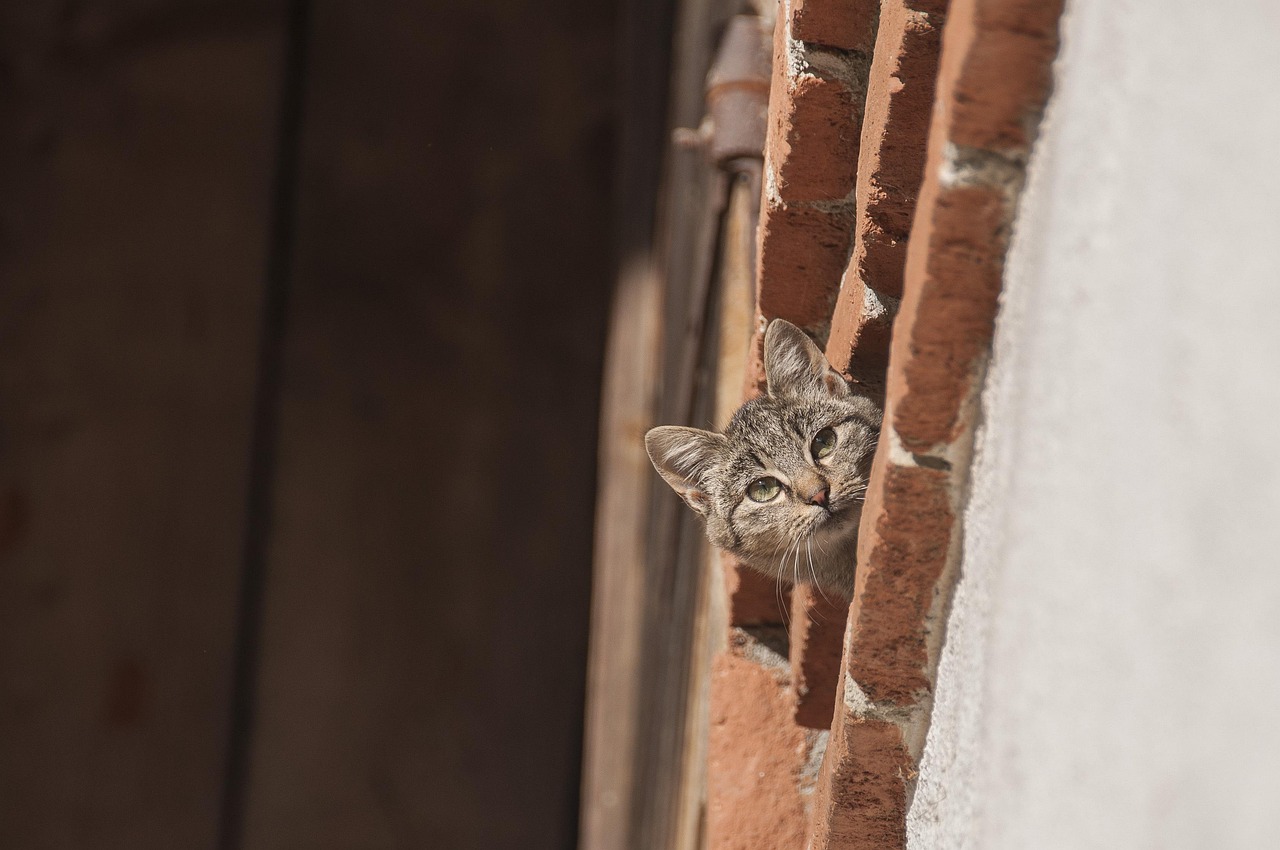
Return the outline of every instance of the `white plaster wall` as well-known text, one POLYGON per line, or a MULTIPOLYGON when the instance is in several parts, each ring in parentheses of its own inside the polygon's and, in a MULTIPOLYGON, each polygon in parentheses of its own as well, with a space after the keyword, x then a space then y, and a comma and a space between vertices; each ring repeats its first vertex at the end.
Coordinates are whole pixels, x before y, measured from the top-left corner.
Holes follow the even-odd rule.
POLYGON ((1280 848, 1280 305, 1280 4, 1270 0, 1077 0, 1069 4, 1056 88, 1016 230, 966 522, 963 575, 949 626, 932 725, 909 822, 909 847, 1041 850, 1060 848, 1280 848))

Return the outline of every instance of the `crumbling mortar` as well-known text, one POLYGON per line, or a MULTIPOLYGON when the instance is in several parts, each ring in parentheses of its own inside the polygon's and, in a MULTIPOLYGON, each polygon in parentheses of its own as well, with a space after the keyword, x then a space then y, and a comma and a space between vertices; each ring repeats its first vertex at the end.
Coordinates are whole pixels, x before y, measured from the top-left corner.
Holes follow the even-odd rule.
POLYGON ((794 61, 789 64, 789 69, 796 68, 788 77, 797 80, 807 76, 837 81, 844 84, 854 98, 857 111, 861 112, 864 107, 872 61, 871 52, 859 50, 843 50, 802 42, 794 42, 794 61))
POLYGON ((797 202, 795 205, 814 209, 829 214, 848 212, 856 208, 856 189, 849 193, 843 198, 831 200, 817 200, 797 202))
POLYGON ((927 11, 917 9, 907 6, 904 18, 907 25, 903 28, 905 32, 909 33, 913 32, 911 24, 919 28, 932 27, 933 16, 927 11))
MULTIPOLYGON (((977 356, 970 367, 966 393, 957 410, 955 420, 961 423, 960 429, 953 439, 930 446, 923 450, 911 450, 906 447, 896 429, 891 426, 886 427, 888 438, 888 461, 897 467, 923 468, 964 473, 972 455, 972 418, 976 412, 976 396, 985 375, 988 356, 984 353, 977 356)), ((892 411, 888 411, 886 422, 892 422, 892 411)))
MULTIPOLYGON (((797 779, 799 793, 803 796, 810 797, 815 791, 830 735, 829 730, 805 730, 805 745, 807 749, 807 757, 799 772, 797 779)), ((806 800, 806 807, 811 804, 806 800)))
POLYGON ((791 28, 791 0, 784 0, 787 24, 786 36, 789 76, 796 77, 801 72, 800 65, 806 62, 845 82, 857 96, 858 103, 862 104, 865 100, 875 42, 879 29, 880 12, 878 4, 868 24, 867 32, 869 39, 864 49, 835 48, 815 42, 795 39, 791 28))
MULTIPOLYGON (((863 288, 862 325, 892 322, 899 310, 902 300, 878 291, 866 281, 861 281, 863 288)), ((845 285, 842 279, 841 288, 845 285)))
POLYGON ((845 671, 844 705, 854 717, 895 723, 899 725, 911 722, 914 716, 918 712, 919 704, 928 698, 928 690, 921 689, 912 694, 907 702, 895 700, 872 700, 850 672, 845 671))
MULTIPOLYGON (((906 703, 886 700, 873 701, 847 670, 845 676, 843 702, 850 718, 890 723, 900 728, 914 759, 919 755, 909 746, 916 728, 927 719, 927 714, 932 698, 928 689, 917 690, 906 703)), ((923 740, 921 736, 920 743, 922 749, 923 740)))
POLYGON ((943 159, 939 174, 939 184, 944 188, 985 187, 999 189, 1010 203, 1009 214, 1012 218, 1012 206, 1021 192, 1025 179, 1028 150, 1018 149, 1000 152, 960 145, 948 142, 944 150, 943 159))
MULTIPOLYGON (((795 38, 792 28, 792 3, 788 0, 783 0, 782 11, 785 21, 784 46, 789 87, 794 88, 794 83, 806 77, 833 79, 846 85, 855 104, 854 120, 860 124, 860 116, 865 107, 874 43, 865 50, 835 48, 795 38)), ((878 9, 869 30, 873 34, 878 32, 878 9)))
POLYGON ((730 644, 740 657, 782 677, 782 681, 790 681, 786 628, 781 626, 755 626, 753 627, 735 627, 731 629, 730 644))
POLYGON ((766 151, 766 166, 764 170, 764 185, 766 205, 770 208, 775 208, 783 206, 784 202, 781 196, 781 185, 778 178, 776 165, 772 160, 771 151, 766 151))

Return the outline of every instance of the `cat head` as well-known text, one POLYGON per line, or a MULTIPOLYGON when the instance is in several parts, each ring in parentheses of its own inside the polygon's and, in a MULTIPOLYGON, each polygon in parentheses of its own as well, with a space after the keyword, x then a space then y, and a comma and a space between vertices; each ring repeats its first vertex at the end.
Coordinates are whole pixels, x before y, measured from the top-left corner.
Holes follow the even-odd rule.
POLYGON ((877 403, 858 393, 829 365, 821 351, 797 326, 775 319, 766 330, 764 349, 767 394, 746 402, 734 415, 722 434, 688 427, 660 426, 646 433, 646 449, 656 469, 681 498, 703 518, 710 541, 768 575, 804 580, 811 576, 820 585, 850 595, 858 522, 882 415, 877 403))

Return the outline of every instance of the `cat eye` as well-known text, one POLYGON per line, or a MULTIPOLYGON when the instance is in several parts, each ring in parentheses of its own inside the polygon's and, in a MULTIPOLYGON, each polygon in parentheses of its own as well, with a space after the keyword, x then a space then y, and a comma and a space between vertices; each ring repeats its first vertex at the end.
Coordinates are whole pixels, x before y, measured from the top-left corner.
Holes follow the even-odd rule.
POLYGON ((815 460, 825 458, 832 454, 836 446, 837 440, 837 436, 835 432, 832 428, 824 428, 817 433, 813 438, 810 445, 810 451, 815 460))
POLYGON ((754 480, 745 491, 752 501, 763 503, 771 500, 778 495, 781 489, 781 485, 777 478, 770 476, 754 480))

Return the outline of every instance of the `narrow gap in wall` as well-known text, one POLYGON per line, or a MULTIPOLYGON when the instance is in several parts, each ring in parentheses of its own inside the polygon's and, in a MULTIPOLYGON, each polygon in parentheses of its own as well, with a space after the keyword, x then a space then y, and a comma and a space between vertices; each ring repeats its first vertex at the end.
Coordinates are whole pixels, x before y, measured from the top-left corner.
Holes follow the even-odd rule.
POLYGON ((271 526, 271 506, 277 451, 279 396, 296 227, 297 193, 307 67, 307 54, 311 0, 292 0, 287 7, 271 218, 268 239, 247 476, 246 514, 235 637, 226 756, 220 804, 217 845, 220 850, 233 850, 241 846, 246 808, 258 668, 260 659, 264 591, 271 526))

